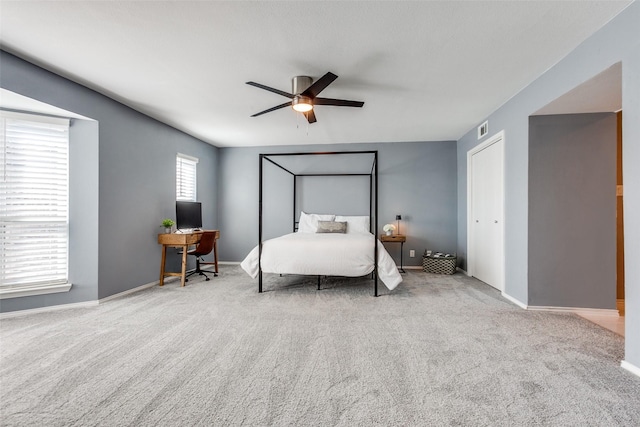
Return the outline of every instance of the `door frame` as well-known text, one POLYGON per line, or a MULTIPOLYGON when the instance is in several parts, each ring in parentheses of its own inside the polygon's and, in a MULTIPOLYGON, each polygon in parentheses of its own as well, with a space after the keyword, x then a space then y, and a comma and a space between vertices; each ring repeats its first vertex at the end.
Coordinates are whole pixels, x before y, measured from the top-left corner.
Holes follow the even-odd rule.
POLYGON ((475 255, 473 252, 474 245, 472 229, 473 225, 473 212, 472 197, 473 191, 472 172, 472 156, 494 144, 501 142, 500 151, 501 178, 502 184, 502 192, 501 196, 502 200, 502 230, 500 266, 500 283, 498 288, 501 292, 505 293, 505 268, 506 264, 505 259, 505 224, 506 220, 505 209, 505 157, 504 153, 505 149, 505 131, 503 130, 493 135, 483 142, 474 147, 467 152, 467 275, 473 276, 474 272, 474 267, 475 255))

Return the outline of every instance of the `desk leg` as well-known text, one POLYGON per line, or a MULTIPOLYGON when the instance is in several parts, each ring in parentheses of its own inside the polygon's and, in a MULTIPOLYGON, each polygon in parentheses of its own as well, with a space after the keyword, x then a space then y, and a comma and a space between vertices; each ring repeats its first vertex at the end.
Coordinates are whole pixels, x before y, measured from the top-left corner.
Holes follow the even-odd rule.
POLYGON ((183 248, 182 260, 181 273, 181 287, 184 287, 185 285, 186 274, 187 258, 188 245, 185 245, 183 248))
POLYGON ((162 255, 161 260, 160 273, 159 286, 163 286, 164 284, 165 271, 166 253, 166 249, 167 249, 166 245, 162 245, 162 255))
POLYGON ((214 276, 217 276, 218 272, 218 263, 217 244, 217 239, 214 239, 213 247, 214 259, 214 264, 215 270, 214 276))

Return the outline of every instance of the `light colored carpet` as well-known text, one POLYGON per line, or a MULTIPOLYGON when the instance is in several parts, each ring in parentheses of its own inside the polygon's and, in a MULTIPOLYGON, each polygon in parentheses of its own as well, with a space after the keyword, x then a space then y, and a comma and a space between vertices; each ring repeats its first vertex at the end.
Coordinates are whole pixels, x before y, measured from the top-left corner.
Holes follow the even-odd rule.
POLYGON ((439 276, 410 270, 397 290, 374 299, 369 280, 328 279, 324 290, 316 291, 314 278, 266 276, 265 293, 257 294, 257 285, 236 266, 223 266, 219 277, 207 282, 197 279, 181 289, 177 283, 156 287, 91 308, 59 311, 6 319, 1 321, 0 413, 2 426, 176 426, 180 425, 321 426, 527 425, 640 426, 640 379, 618 367, 623 355, 623 338, 574 315, 524 311, 501 298, 497 291, 463 275, 439 276))

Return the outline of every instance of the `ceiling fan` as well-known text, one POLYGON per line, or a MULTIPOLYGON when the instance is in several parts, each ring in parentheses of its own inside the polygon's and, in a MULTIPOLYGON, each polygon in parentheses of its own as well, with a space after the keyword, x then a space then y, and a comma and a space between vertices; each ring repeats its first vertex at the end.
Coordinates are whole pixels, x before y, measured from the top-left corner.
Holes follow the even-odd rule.
POLYGON ((331 72, 328 72, 314 83, 311 77, 305 76, 297 76, 292 78, 292 94, 251 81, 245 83, 286 97, 292 99, 290 101, 260 112, 252 115, 254 117, 280 109, 285 107, 290 106, 296 111, 304 114, 309 123, 314 123, 317 121, 314 111, 314 106, 319 105, 357 107, 362 107, 365 102, 327 98, 322 98, 317 96, 323 90, 339 77, 331 72))

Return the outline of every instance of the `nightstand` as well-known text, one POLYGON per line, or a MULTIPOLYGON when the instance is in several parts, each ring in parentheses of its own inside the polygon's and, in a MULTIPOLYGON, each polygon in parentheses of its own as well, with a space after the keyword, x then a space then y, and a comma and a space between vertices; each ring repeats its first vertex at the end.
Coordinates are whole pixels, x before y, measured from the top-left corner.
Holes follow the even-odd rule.
POLYGON ((398 234, 390 235, 380 235, 380 241, 384 243, 393 242, 400 243, 401 248, 400 253, 400 266, 399 271, 402 273, 406 273, 403 267, 403 246, 407 236, 398 234))

